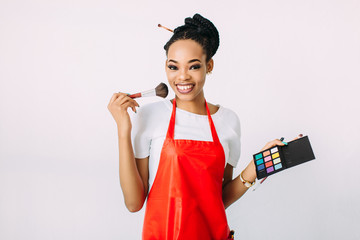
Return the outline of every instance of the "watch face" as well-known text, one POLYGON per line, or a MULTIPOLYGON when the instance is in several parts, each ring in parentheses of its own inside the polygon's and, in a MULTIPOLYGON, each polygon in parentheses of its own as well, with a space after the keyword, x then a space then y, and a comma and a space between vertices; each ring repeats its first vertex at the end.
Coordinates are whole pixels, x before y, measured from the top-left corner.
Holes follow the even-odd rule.
POLYGON ((252 186, 251 183, 247 182, 244 183, 247 188, 248 188, 252 186))

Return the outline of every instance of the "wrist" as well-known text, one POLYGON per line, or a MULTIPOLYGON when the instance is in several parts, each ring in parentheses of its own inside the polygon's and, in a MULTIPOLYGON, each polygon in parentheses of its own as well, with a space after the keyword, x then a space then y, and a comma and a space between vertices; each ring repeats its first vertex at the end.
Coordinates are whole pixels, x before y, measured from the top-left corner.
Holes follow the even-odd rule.
POLYGON ((242 179, 243 177, 245 181, 246 180, 250 182, 254 182, 255 181, 257 176, 256 175, 255 167, 254 169, 251 169, 249 166, 245 168, 242 172, 242 179))
POLYGON ((121 128, 118 124, 118 137, 121 139, 125 138, 129 138, 131 135, 131 129, 124 129, 122 126, 121 128))
POLYGON ((248 165, 240 174, 240 179, 243 184, 248 188, 254 185, 256 180, 256 173, 255 166, 253 161, 251 161, 248 165))
POLYGON ((249 188, 255 184, 255 179, 253 180, 249 180, 248 178, 244 177, 244 173, 246 169, 244 169, 240 174, 240 179, 242 183, 243 183, 245 187, 249 188))

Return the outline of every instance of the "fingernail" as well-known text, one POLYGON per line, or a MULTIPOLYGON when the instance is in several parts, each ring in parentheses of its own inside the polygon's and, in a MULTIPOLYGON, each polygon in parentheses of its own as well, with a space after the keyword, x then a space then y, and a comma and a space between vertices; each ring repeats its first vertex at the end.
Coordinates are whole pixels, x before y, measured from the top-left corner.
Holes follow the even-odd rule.
POLYGON ((288 143, 283 141, 282 142, 283 144, 288 145, 288 143))
POLYGON ((303 137, 303 134, 299 134, 299 137, 303 137))

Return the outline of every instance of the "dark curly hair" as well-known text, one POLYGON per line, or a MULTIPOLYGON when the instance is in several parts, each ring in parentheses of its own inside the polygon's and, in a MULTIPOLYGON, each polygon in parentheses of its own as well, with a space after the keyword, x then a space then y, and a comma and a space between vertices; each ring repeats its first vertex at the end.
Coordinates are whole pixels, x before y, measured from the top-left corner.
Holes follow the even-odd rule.
POLYGON ((216 28, 213 23, 209 20, 203 17, 199 14, 194 14, 193 18, 189 17, 185 19, 185 24, 174 29, 174 33, 170 40, 165 44, 164 48, 167 54, 171 44, 179 40, 183 40, 190 39, 195 41, 201 45, 206 55, 206 61, 209 61, 215 54, 219 46, 219 34, 216 28))

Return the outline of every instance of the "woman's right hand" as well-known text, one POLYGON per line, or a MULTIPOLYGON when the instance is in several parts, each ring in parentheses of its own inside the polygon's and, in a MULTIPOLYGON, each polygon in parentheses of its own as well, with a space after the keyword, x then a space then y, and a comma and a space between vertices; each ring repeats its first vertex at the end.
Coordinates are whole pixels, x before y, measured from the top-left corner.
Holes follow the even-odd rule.
POLYGON ((124 93, 118 92, 120 93, 115 93, 113 94, 107 107, 112 115, 117 125, 120 132, 120 133, 125 134, 129 134, 131 130, 131 124, 130 117, 127 111, 129 107, 135 112, 136 112, 136 107, 139 107, 139 104, 133 99, 128 96, 129 95, 124 93))

